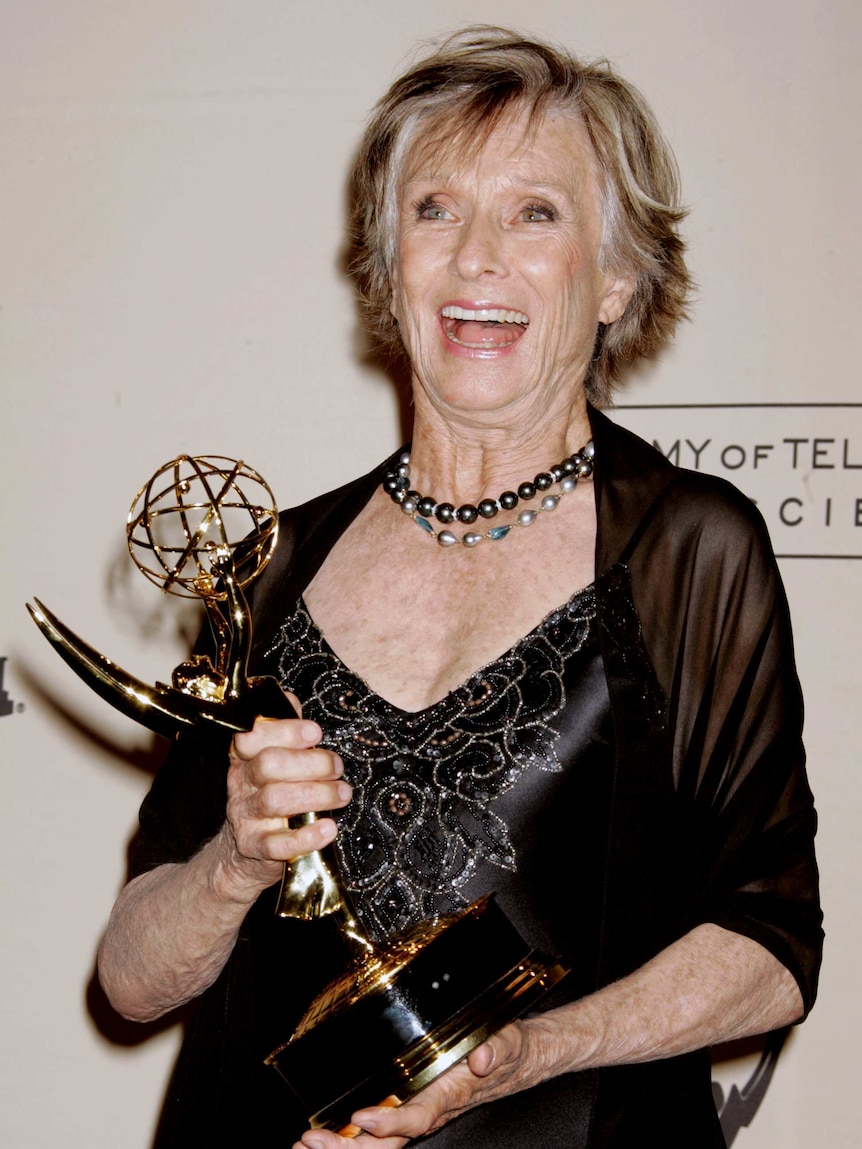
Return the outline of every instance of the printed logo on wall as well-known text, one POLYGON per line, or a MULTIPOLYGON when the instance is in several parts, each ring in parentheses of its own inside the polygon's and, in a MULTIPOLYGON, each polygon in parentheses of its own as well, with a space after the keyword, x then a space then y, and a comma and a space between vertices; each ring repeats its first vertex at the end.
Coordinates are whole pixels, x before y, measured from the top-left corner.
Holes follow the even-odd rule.
POLYGON ((676 465, 725 477, 753 500, 765 518, 778 559, 862 559, 862 403, 793 403, 622 405, 610 411, 611 417, 655 446, 676 465))
MULTIPOLYGON (((0 656, 0 718, 7 716, 13 713, 16 709, 15 703, 10 697, 8 691, 4 689, 5 665, 7 660, 7 656, 0 656)), ((18 704, 18 710, 22 709, 22 705, 18 704)))

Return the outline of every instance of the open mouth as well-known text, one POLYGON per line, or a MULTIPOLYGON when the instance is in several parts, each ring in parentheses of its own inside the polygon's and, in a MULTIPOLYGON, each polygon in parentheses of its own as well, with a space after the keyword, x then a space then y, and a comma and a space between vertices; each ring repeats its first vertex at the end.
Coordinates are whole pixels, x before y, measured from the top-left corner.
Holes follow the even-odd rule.
POLYGON ((498 308, 469 309, 454 305, 447 305, 440 311, 444 333, 449 340, 463 347, 481 350, 506 347, 516 342, 524 333, 529 322, 528 316, 520 312, 498 308))

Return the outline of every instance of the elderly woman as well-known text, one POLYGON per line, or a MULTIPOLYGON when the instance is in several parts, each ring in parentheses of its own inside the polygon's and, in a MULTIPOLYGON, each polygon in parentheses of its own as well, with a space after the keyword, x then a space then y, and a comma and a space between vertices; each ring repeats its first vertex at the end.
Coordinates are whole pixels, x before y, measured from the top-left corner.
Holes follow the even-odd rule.
POLYGON ((813 1003, 821 939, 813 850, 814 818, 800 739, 802 713, 784 597, 763 524, 749 502, 721 481, 680 470, 596 411, 625 367, 662 346, 683 314, 688 291, 673 159, 640 95, 611 71, 498 28, 459 32, 395 83, 374 112, 354 169, 356 270, 372 328, 410 361, 414 414, 412 445, 367 477, 283 516, 279 553, 255 588, 256 669, 274 672, 302 706, 302 719, 259 722, 227 748, 199 736, 178 742, 143 808, 134 879, 120 896, 100 953, 101 978, 117 1010, 144 1021, 198 998, 165 1108, 158 1146, 290 1144, 329 1149, 348 1142, 332 1131, 307 1131, 286 1087, 262 1061, 338 967, 327 923, 288 923, 272 915, 281 864, 333 841, 363 924, 379 939, 492 891, 525 938, 573 966, 542 1012, 507 1026, 401 1108, 359 1110, 357 1146, 393 1149, 418 1136, 429 1146, 722 1146, 710 1089, 709 1045, 798 1021, 813 1003), (295 830, 286 819, 304 811, 335 812, 295 830))

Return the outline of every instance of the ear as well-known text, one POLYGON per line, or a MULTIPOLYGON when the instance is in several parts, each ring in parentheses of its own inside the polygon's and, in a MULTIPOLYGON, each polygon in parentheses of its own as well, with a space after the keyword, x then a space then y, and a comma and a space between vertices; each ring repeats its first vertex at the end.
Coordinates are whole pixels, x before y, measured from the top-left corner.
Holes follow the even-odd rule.
POLYGON ((609 281, 606 292, 601 301, 598 312, 598 321, 607 325, 618 319, 623 315, 634 292, 635 282, 634 276, 629 274, 623 274, 609 281))

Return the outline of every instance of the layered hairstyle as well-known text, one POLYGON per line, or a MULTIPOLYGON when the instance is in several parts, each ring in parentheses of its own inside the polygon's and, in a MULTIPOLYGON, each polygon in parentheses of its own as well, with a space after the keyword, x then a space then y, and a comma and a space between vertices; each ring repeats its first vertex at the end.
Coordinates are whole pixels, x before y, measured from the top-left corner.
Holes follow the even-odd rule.
POLYGON ((374 109, 358 151, 351 178, 351 265, 370 332, 385 353, 404 353, 397 324, 390 313, 392 269, 396 252, 399 194, 406 161, 415 148, 438 147, 474 155, 503 117, 526 114, 529 133, 549 110, 574 113, 584 121, 597 157, 603 215, 603 232, 599 261, 602 271, 631 277, 635 289, 624 315, 606 328, 599 324, 595 353, 585 382, 588 399, 605 406, 625 369, 642 357, 652 356, 669 340, 678 322, 684 317, 691 288, 679 226, 683 217, 675 158, 643 96, 602 60, 585 64, 567 51, 503 28, 479 24, 455 32, 395 81, 374 109))

